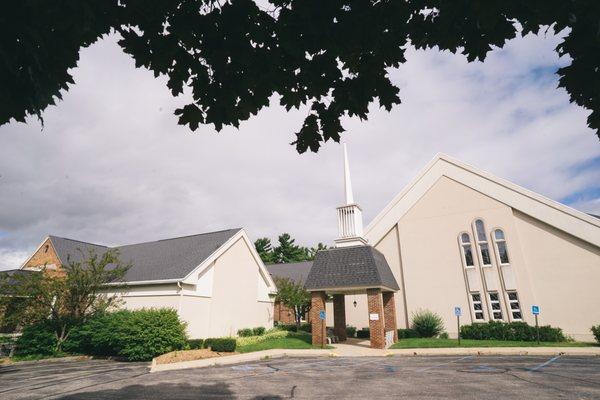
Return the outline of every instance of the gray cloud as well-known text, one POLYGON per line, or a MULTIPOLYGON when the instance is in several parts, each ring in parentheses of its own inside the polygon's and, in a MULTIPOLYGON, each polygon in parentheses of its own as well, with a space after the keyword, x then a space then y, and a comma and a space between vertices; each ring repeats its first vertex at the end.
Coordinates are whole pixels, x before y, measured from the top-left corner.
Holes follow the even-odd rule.
MULTIPOLYGON (((332 142, 316 154, 297 155, 290 143, 307 110, 285 112, 274 97, 271 106, 237 129, 226 129, 217 135, 211 127, 203 127, 195 134, 177 125, 173 110, 187 99, 172 99, 162 78, 155 79, 149 71, 134 68, 133 61, 121 52, 112 36, 82 51, 80 66, 74 71, 76 83, 57 106, 46 110, 44 130, 33 118, 28 125, 14 123, 0 127, 0 268, 15 268, 48 233, 109 245, 122 244, 241 226, 254 238, 288 231, 302 243, 330 242, 337 235, 334 208, 342 202, 341 148, 332 142)), ((587 111, 570 104, 566 92, 556 89, 557 80, 551 72, 569 60, 558 58, 553 51, 558 39, 554 36, 543 37, 531 36, 511 41, 505 49, 493 51, 485 63, 468 64, 462 57, 435 51, 408 51, 408 63, 389 74, 400 87, 403 104, 388 114, 373 104, 369 121, 345 120, 355 195, 365 211, 365 224, 438 152, 442 151, 557 200, 596 187, 600 181, 600 145, 585 123, 587 111)), ((576 201, 574 205, 590 212, 600 209, 600 201, 597 197, 576 201)))

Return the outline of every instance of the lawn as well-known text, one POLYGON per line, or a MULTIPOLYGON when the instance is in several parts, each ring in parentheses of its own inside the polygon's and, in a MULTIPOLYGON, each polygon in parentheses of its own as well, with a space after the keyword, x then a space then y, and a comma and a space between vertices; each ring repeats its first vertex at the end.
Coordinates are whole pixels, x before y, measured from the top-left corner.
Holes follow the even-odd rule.
MULTIPOLYGON (((514 341, 486 340, 479 340, 461 339, 461 343, 460 347, 580 347, 599 346, 595 343, 579 342, 542 342, 538 345, 536 342, 514 341)), ((393 349, 428 348, 444 348, 459 347, 457 339, 420 338, 419 338, 400 339, 399 341, 390 347, 393 349)))
MULTIPOLYGON (((271 338, 255 343, 240 345, 237 346, 236 351, 242 353, 273 349, 305 349, 320 348, 320 346, 313 346, 311 340, 311 336, 309 335, 296 334, 296 335, 285 337, 277 337, 271 338)), ((324 348, 331 348, 329 345, 324 348)))

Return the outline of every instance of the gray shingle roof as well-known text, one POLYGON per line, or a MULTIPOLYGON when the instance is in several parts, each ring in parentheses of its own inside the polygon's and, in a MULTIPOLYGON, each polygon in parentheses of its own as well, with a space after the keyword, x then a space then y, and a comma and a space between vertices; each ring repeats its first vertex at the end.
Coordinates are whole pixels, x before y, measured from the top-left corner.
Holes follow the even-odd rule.
POLYGON ((100 255, 110 249, 119 250, 119 260, 124 263, 131 263, 132 265, 123 279, 127 282, 172 279, 181 279, 185 277, 240 230, 239 228, 169 239, 115 247, 109 247, 53 236, 49 237, 62 263, 66 263, 68 254, 75 261, 81 261, 83 257, 87 256, 89 249, 100 255))
POLYGON ((317 253, 304 287, 310 290, 342 288, 371 288, 382 287, 399 291, 399 287, 389 266, 383 254, 371 246, 353 246, 324 250, 317 253))
POLYGON ((307 278, 313 263, 311 260, 306 262, 275 264, 266 265, 266 268, 273 278, 287 278, 295 282, 299 283, 304 284, 307 278))

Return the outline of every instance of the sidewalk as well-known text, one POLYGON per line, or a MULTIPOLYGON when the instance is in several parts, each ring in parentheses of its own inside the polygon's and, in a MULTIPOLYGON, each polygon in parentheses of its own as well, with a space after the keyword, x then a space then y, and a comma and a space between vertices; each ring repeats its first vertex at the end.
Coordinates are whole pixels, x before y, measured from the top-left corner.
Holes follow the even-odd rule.
POLYGON ((150 372, 195 368, 234 364, 257 361, 269 358, 294 357, 375 357, 398 356, 439 356, 484 355, 501 355, 510 356, 521 355, 544 356, 560 355, 581 356, 593 356, 600 357, 600 347, 509 347, 453 348, 392 349, 371 349, 368 345, 369 341, 352 341, 351 343, 337 344, 332 345, 334 349, 275 349, 215 358, 156 365, 153 359, 150 372))

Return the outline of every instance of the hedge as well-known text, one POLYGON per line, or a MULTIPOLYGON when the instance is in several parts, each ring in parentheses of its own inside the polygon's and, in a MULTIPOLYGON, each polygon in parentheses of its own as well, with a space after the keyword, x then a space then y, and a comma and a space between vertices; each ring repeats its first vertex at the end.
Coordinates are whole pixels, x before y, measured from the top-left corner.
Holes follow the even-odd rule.
POLYGON ((264 327, 256 327, 252 329, 254 337, 255 336, 259 336, 263 335, 266 331, 266 328, 264 327))
POLYGON ((188 340, 188 346, 190 350, 202 349, 203 348, 204 340, 202 339, 192 339, 188 340))
POLYGON ((82 326, 73 329, 64 347, 66 351, 95 355, 122 357, 131 361, 147 361, 158 355, 185 348, 188 344, 185 331, 185 324, 181 322, 175 310, 171 309, 142 309, 138 310, 123 310, 102 315, 92 319, 82 326))
POLYGON ((237 333, 239 337, 245 337, 254 336, 254 333, 252 329, 248 328, 244 328, 237 331, 237 333))
POLYGON ((312 329, 312 325, 309 323, 302 323, 298 328, 296 324, 278 324, 276 327, 277 329, 287 331, 294 332, 301 331, 309 333, 311 333, 312 329))
POLYGON ((236 348, 236 338, 208 338, 204 340, 204 347, 209 348, 213 351, 218 352, 234 352, 236 348))
MULTIPOLYGON (((463 339, 489 340, 524 341, 536 341, 537 337, 536 328, 524 322, 515 322, 507 323, 496 321, 490 321, 487 323, 476 323, 462 326, 460 330, 463 339)), ((559 342, 566 341, 567 339, 560 328, 556 328, 549 326, 539 326, 540 341, 547 342, 559 342)))
POLYGON ((346 329, 346 333, 347 337, 354 338, 356 334, 357 328, 353 326, 347 326, 346 329))
POLYGON ((397 331, 398 335, 398 339, 416 338, 419 337, 419 336, 416 330, 412 329, 398 329, 397 331))
POLYGON ((597 342, 600 343, 600 325, 599 325, 591 327, 591 330, 597 342))
POLYGON ((365 339, 370 338, 370 332, 369 328, 363 328, 357 331, 356 332, 356 337, 365 339))

